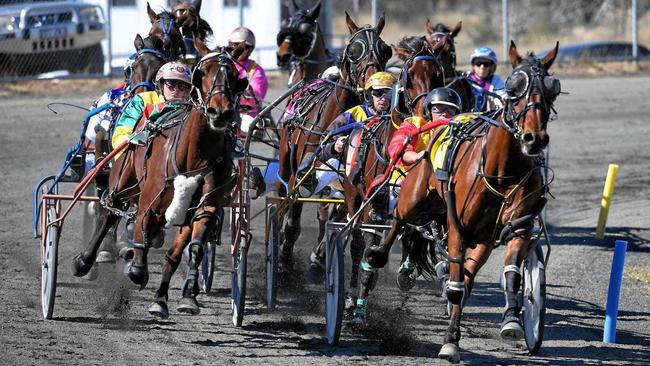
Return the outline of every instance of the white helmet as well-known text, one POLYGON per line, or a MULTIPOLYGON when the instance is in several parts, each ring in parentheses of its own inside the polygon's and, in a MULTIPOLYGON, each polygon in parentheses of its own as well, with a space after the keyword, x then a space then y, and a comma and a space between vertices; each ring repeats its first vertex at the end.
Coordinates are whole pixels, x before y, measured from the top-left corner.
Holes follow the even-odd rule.
POLYGON ((156 75, 155 82, 159 83, 163 80, 179 80, 191 85, 191 78, 192 72, 188 66, 180 62, 174 61, 165 64, 159 69, 156 75))
POLYGON ((237 43, 244 42, 246 45, 254 47, 256 42, 254 33, 248 28, 242 26, 234 29, 230 34, 228 41, 233 43, 237 43))

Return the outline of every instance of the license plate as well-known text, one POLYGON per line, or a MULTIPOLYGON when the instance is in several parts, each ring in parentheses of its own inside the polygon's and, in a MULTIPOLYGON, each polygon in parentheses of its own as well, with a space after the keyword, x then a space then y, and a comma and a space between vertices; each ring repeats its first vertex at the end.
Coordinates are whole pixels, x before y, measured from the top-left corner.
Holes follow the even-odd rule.
POLYGON ((42 39, 66 38, 67 36, 67 32, 66 28, 50 28, 48 29, 41 29, 39 32, 41 40, 42 39))

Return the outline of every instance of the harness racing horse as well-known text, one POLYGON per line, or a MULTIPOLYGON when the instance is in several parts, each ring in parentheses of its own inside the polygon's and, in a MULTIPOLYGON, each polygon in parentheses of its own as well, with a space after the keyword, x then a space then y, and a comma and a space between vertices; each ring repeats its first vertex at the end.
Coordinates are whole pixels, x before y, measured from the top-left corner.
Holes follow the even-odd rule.
MULTIPOLYGON (((279 165, 280 165, 277 184, 277 190, 281 196, 287 197, 295 188, 299 171, 305 171, 304 167, 310 165, 315 157, 315 151, 322 136, 324 136, 330 123, 342 112, 361 103, 358 91, 363 89, 366 79, 376 72, 384 70, 386 62, 392 55, 392 49, 379 37, 386 22, 383 15, 379 18, 375 27, 368 26, 358 27, 346 11, 346 21, 351 38, 343 53, 339 67, 341 75, 341 80, 320 79, 309 84, 294 95, 288 103, 280 136, 279 165)), ((281 271, 285 273, 293 268, 293 247, 300 234, 300 220, 303 204, 299 202, 292 202, 289 196, 281 227, 279 262, 281 271)), ((328 214, 327 206, 321 205, 318 216, 319 222, 319 244, 323 237, 328 214)), ((360 252, 353 255, 353 269, 358 264, 361 256, 360 252)), ((356 278, 356 270, 352 274, 356 278)))
POLYGON ((440 50, 438 56, 445 72, 445 85, 458 93, 462 100, 461 111, 462 113, 474 111, 476 103, 476 98, 472 90, 472 86, 469 81, 463 73, 456 70, 456 54, 454 40, 462 28, 462 21, 459 21, 452 29, 440 22, 434 26, 428 19, 426 25, 427 32, 426 39, 430 46, 433 47, 440 42, 444 41, 440 50))
MULTIPOLYGON (((346 153, 356 156, 356 164, 361 164, 361 169, 352 168, 351 172, 357 172, 354 176, 346 175, 344 180, 348 217, 352 217, 360 208, 362 201, 367 200, 366 193, 376 179, 383 174, 390 160, 386 150, 394 131, 399 127, 395 122, 400 120, 399 115, 423 116, 425 97, 429 91, 444 85, 444 73, 435 53, 440 47, 430 50, 423 37, 403 38, 395 49, 397 54, 404 62, 398 81, 398 103, 391 116, 377 117, 371 120, 364 129, 360 129, 351 134, 346 153), (400 105, 404 112, 399 112, 400 105)), ((374 287, 378 278, 377 269, 363 261, 358 268, 358 283, 351 283, 352 303, 345 306, 349 312, 355 303, 353 323, 365 323, 365 312, 368 294, 374 287), (359 293, 352 293, 357 288, 359 293)), ((389 191, 383 189, 364 210, 359 219, 362 224, 383 225, 389 217, 389 191)), ((380 245, 381 233, 370 229, 361 229, 356 226, 352 231, 352 239, 351 248, 361 248, 380 245)))
POLYGON ((196 51, 193 40, 195 37, 200 39, 205 42, 207 37, 211 36, 213 32, 209 24, 205 20, 200 17, 200 13, 202 0, 189 1, 177 0, 176 4, 173 5, 171 13, 175 16, 183 39, 186 51, 184 62, 190 64, 194 63, 196 56, 196 51))
MULTIPOLYGON (((173 13, 165 11, 156 14, 147 2, 147 12, 152 26, 149 32, 149 36, 158 38, 163 41, 163 51, 169 56, 171 60, 178 60, 187 53, 183 37, 179 27, 179 23, 173 13)), ((188 14, 181 19, 184 22, 189 16, 188 14)))
MULTIPOLYGON (((460 360, 459 346, 462 307, 471 292, 476 275, 496 245, 507 244, 502 281, 506 304, 501 331, 502 339, 519 340, 524 334, 519 320, 520 306, 516 300, 521 281, 520 268, 530 249, 533 221, 546 203, 547 186, 542 178, 541 169, 545 163, 541 154, 550 140, 545 127, 554 111, 553 104, 560 91, 560 82, 547 74, 557 54, 558 44, 541 60, 531 53, 522 59, 514 43, 510 42, 509 57, 514 70, 505 83, 508 97, 502 114, 495 120, 480 117, 464 127, 454 126, 460 133, 458 150, 452 163, 451 175, 447 181, 437 178, 428 154, 413 168, 404 181, 395 212, 395 221, 383 244, 366 250, 364 257, 373 268, 385 266, 390 248, 401 228, 407 224, 417 224, 432 219, 434 214, 447 213, 448 223, 446 260, 449 265, 449 281, 446 286, 446 296, 451 304, 450 321, 439 357, 455 362, 460 360)), ((411 248, 415 251, 429 251, 422 246, 411 248)))
POLYGON ((301 80, 310 81, 316 78, 326 69, 334 63, 335 59, 326 48, 322 33, 317 23, 321 5, 320 1, 308 10, 299 9, 293 0, 289 4, 290 17, 282 21, 280 30, 277 36, 277 42, 278 48, 276 52, 277 64, 281 69, 290 69, 289 86, 293 85, 301 80))

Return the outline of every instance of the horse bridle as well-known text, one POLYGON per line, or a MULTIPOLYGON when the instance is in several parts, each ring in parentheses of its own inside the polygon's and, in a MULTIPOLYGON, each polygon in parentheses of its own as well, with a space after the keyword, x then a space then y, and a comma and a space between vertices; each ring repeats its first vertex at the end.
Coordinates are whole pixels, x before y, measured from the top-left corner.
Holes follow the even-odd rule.
POLYGON ((165 19, 161 17, 162 18, 158 18, 158 22, 163 33, 163 42, 167 42, 165 41, 170 37, 175 21, 173 18, 167 19, 165 19), (168 20, 167 27, 165 25, 165 20, 168 20))
POLYGON ((224 94, 232 106, 236 106, 237 98, 233 95, 229 80, 227 67, 229 62, 235 65, 236 61, 228 52, 222 51, 209 53, 201 58, 201 59, 196 65, 192 73, 191 81, 192 85, 192 91, 196 90, 197 101, 192 100, 193 104, 199 109, 204 116, 208 116, 208 107, 207 102, 215 95, 220 94, 224 94), (202 72, 201 68, 204 63, 216 60, 219 64, 219 69, 214 75, 211 86, 206 95, 205 99, 203 98, 201 88, 197 87, 197 79, 200 79, 197 73, 197 69, 202 72), (216 82, 220 74, 224 74, 224 82, 219 84, 216 82))
POLYGON ((170 58, 164 53, 155 49, 146 48, 142 48, 128 58, 133 58, 133 63, 129 65, 127 69, 128 75, 125 81, 125 85, 129 85, 128 92, 135 90, 140 87, 144 87, 151 91, 151 90, 155 90, 155 86, 152 82, 148 81, 142 81, 135 84, 131 86, 131 80, 133 72, 133 66, 140 56, 149 54, 154 56, 161 60, 164 64, 165 63, 169 62, 170 58))
POLYGON ((365 75, 366 70, 371 66, 376 66, 381 72, 384 68, 380 61, 381 59, 379 53, 379 41, 380 39, 374 28, 368 26, 359 30, 351 36, 351 40, 345 48, 343 53, 343 57, 341 63, 343 63, 347 60, 350 64, 349 74, 354 87, 360 88, 359 87, 360 80, 359 75, 365 75), (360 56, 354 59, 351 58, 349 52, 350 47, 355 44, 360 44, 362 48, 362 51, 360 56), (372 59, 363 66, 360 74, 357 66, 367 59, 372 59), (354 39, 362 35, 366 37, 359 39, 354 39))
POLYGON ((409 95, 406 89, 408 82, 408 71, 412 63, 416 61, 430 61, 434 63, 438 66, 438 72, 437 76, 442 76, 444 81, 444 71, 438 59, 431 52, 427 47, 426 49, 426 54, 421 54, 425 49, 415 52, 403 65, 401 70, 397 88, 398 95, 403 95, 405 105, 408 111, 409 115, 413 115, 413 109, 419 100, 427 95, 429 91, 423 92, 412 98, 409 95))
POLYGON ((503 127, 511 133, 517 140, 522 141, 523 137, 523 129, 519 122, 526 114, 530 109, 537 109, 542 111, 544 115, 549 120, 554 119, 557 113, 553 106, 552 99, 558 95, 560 91, 559 81, 551 77, 542 66, 540 60, 535 58, 533 63, 527 62, 516 67, 512 74, 506 79, 506 91, 508 95, 505 99, 504 121, 503 127), (527 102, 535 92, 541 94, 541 102, 528 102, 521 111, 515 112, 515 104, 525 97, 527 102), (514 89, 516 81, 525 81, 525 87, 518 91, 514 89), (545 89, 554 95, 547 96, 545 89), (546 80, 550 81, 548 84, 546 80))

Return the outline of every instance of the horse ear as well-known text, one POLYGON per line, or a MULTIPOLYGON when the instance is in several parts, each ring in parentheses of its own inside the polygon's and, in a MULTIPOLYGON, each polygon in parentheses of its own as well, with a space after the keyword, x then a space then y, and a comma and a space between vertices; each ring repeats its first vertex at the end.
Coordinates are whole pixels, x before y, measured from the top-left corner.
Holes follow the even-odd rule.
POLYGON ((509 49, 509 57, 512 67, 515 68, 522 60, 522 58, 518 52, 515 43, 511 39, 511 43, 509 49))
POLYGON ((206 46, 204 42, 198 37, 194 37, 194 44, 195 48, 200 56, 202 57, 208 54, 210 51, 206 46))
POLYGON ((359 29, 358 27, 351 18, 347 11, 345 11, 346 19, 346 23, 348 28, 351 35, 354 35, 359 29))
POLYGON ((138 51, 145 47, 144 41, 140 35, 141 34, 136 34, 136 36, 134 40, 134 44, 136 51, 138 51))
POLYGON ((410 53, 405 49, 400 47, 397 47, 391 44, 391 46, 397 55, 400 60, 405 61, 410 57, 410 53))
POLYGON ((318 0, 317 4, 308 11, 308 19, 312 21, 316 20, 319 16, 321 7, 321 2, 319 1, 318 0))
POLYGON ((462 21, 459 21, 453 29, 452 29, 450 33, 450 37, 452 38, 456 37, 457 34, 461 31, 462 25, 462 21))
POLYGON ((147 2, 147 12, 151 23, 154 24, 157 20, 157 15, 150 6, 149 2, 147 2))
POLYGON ((193 4, 192 6, 196 12, 196 14, 199 14, 200 12, 201 7, 202 3, 202 0, 196 0, 193 4))
POLYGON ((434 29, 432 24, 430 20, 427 18, 426 26, 426 30, 428 34, 432 34, 434 33, 434 29))
POLYGON ((382 13, 382 14, 379 18, 375 27, 375 29, 378 37, 380 35, 385 25, 385 13, 382 13))
POLYGON ((547 55, 543 58, 541 62, 544 68, 547 70, 550 68, 554 61, 557 55, 559 47, 559 41, 558 41, 553 49, 547 53, 547 55))

